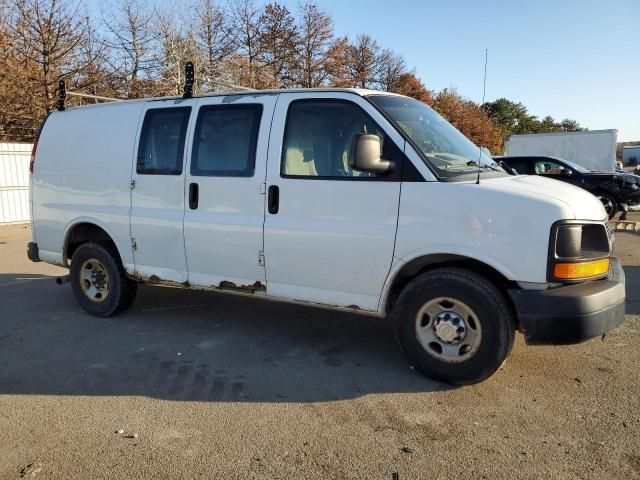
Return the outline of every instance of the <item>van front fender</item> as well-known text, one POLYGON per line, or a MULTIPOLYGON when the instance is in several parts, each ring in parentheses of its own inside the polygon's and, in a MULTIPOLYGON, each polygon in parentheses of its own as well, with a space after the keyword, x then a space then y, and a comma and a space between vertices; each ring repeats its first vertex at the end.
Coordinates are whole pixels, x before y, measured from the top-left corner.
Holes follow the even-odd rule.
POLYGON ((504 263, 497 259, 484 253, 472 249, 460 248, 453 248, 450 246, 437 246, 416 250, 402 257, 394 256, 388 277, 385 282, 378 307, 378 313, 383 315, 386 314, 387 307, 392 289, 396 281, 403 273, 413 270, 412 265, 418 271, 426 266, 431 265, 444 264, 452 262, 473 262, 477 264, 481 264, 490 269, 496 272, 507 280, 516 280, 513 271, 507 267, 504 263))

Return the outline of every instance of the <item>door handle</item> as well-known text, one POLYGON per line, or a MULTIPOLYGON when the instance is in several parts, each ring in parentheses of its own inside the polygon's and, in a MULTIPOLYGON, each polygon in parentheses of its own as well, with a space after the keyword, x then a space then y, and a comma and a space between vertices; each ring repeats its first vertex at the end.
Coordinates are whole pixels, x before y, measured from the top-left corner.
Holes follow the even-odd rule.
POLYGON ((279 210, 279 187, 276 185, 270 185, 268 191, 268 212, 271 214, 277 214, 279 210))
POLYGON ((197 209, 198 207, 199 193, 199 187, 197 183, 190 183, 189 190, 189 208, 192 209, 197 209))

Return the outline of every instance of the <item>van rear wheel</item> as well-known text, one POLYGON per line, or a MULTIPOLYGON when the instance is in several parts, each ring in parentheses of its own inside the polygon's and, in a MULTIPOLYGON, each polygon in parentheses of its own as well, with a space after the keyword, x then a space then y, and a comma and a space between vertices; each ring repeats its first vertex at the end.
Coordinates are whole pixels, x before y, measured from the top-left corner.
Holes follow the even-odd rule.
POLYGON ((111 245, 89 242, 78 247, 72 257, 70 272, 70 279, 74 295, 79 304, 90 314, 101 317, 108 317, 126 310, 134 301, 137 291, 137 284, 128 278, 115 248, 111 245))
POLYGON ((459 385, 477 383, 491 376, 503 364, 513 345, 515 333, 514 312, 504 296, 493 283, 473 272, 459 268, 441 268, 421 275, 408 284, 401 293, 392 314, 396 336, 407 359, 420 373, 436 380, 459 385))

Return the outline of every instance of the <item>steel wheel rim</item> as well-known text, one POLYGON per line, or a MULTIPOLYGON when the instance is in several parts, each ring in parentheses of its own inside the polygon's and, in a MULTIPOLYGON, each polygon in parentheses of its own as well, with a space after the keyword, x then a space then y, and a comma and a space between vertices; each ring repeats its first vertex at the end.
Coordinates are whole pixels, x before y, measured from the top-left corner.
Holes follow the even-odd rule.
POLYGON ((607 214, 610 215, 613 210, 614 206, 612 201, 608 198, 603 196, 596 197, 600 200, 604 207, 607 214))
POLYGON ((456 299, 449 297, 439 297, 428 301, 421 307, 416 316, 415 326, 417 339, 425 351, 434 358, 447 363, 460 363, 472 358, 478 351, 482 338, 482 327, 477 315, 468 305, 456 299))
POLYGON ((87 298, 93 302, 99 303, 103 302, 108 298, 110 291, 110 280, 105 266, 99 261, 95 259, 88 259, 82 265, 79 274, 79 281, 82 291, 87 298))

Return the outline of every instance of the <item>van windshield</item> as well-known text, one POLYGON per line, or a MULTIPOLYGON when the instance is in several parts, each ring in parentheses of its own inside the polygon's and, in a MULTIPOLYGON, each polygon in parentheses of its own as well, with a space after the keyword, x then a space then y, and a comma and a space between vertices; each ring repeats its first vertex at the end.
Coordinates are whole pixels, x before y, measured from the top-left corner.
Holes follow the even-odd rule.
POLYGON ((503 172, 501 168, 460 132, 432 109, 424 103, 410 98, 390 95, 371 95, 366 98, 384 112, 387 116, 413 143, 419 150, 423 158, 439 177, 448 177, 477 172, 478 168, 503 172))

